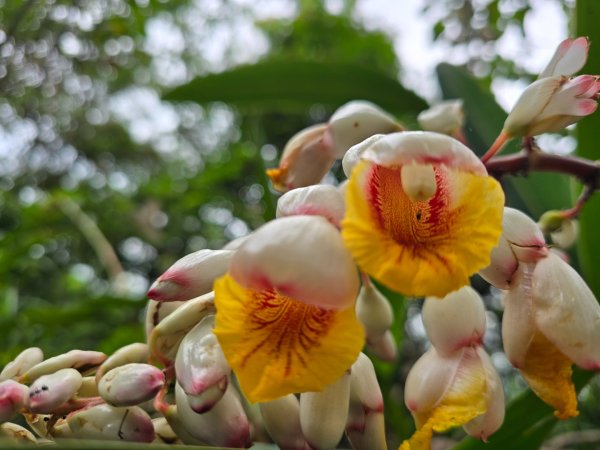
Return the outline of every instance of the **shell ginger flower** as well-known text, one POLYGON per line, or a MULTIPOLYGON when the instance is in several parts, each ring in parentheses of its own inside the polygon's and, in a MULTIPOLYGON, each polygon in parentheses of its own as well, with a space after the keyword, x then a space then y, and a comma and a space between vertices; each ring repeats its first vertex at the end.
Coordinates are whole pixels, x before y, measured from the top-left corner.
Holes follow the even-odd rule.
POLYGON ((227 274, 215 282, 215 303, 217 310, 214 332, 225 356, 236 375, 248 399, 253 402, 269 401, 287 394, 321 390, 341 377, 355 361, 364 343, 364 332, 354 313, 354 303, 358 290, 358 274, 351 256, 345 248, 338 230, 324 218, 313 216, 294 216, 277 219, 258 229, 242 244, 233 257, 227 274))
POLYGON ((347 246, 362 270, 388 287, 406 295, 424 296, 431 295, 440 297, 467 284, 470 276, 489 264, 491 251, 500 237, 504 196, 499 183, 488 175, 482 163, 470 149, 451 137, 431 132, 402 132, 372 138, 370 146, 361 146, 359 157, 351 150, 346 154, 355 160, 346 192, 346 214, 342 224, 342 235, 347 246))

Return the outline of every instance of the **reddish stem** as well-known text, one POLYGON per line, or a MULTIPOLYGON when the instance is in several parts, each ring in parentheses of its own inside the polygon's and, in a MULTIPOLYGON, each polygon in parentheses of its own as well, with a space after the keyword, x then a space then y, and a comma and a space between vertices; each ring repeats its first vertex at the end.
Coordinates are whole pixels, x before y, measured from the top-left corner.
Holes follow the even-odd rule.
POLYGON ((481 161, 485 164, 497 153, 500 151, 503 146, 509 139, 508 135, 503 131, 498 135, 498 136, 492 145, 485 154, 481 157, 481 161))

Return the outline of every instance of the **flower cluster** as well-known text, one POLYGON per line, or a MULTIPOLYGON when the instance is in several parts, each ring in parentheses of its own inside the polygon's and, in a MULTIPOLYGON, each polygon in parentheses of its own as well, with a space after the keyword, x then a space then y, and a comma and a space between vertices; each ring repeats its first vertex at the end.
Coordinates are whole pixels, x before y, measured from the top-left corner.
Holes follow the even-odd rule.
MULTIPOLYGON (((577 415, 577 400, 570 373, 573 363, 587 370, 600 370, 600 305, 582 279, 555 250, 549 249, 539 226, 523 213, 504 206, 504 193, 498 181, 489 175, 485 164, 507 139, 561 129, 595 110, 600 84, 595 76, 567 78, 584 64, 589 43, 583 38, 563 42, 541 77, 528 88, 509 115, 496 145, 481 159, 462 141, 462 102, 440 104, 418 117, 424 131, 408 131, 390 115, 367 101, 353 101, 339 108, 326 123, 313 126, 294 135, 285 148, 278 168, 267 171, 275 189, 283 192, 277 203, 277 218, 219 250, 202 249, 178 260, 151 285, 146 320, 147 342, 128 345, 109 356, 96 352, 75 350, 46 360, 36 347, 24 351, 0 373, 0 424, 21 412, 34 432, 44 438, 82 438, 245 447, 264 431, 282 450, 334 449, 345 434, 355 449, 386 449, 383 398, 372 362, 362 351, 387 362, 396 360, 399 352, 392 333, 393 309, 379 285, 408 297, 426 297, 421 314, 432 347, 413 365, 405 384, 405 402, 415 421, 416 432, 400 449, 428 449, 433 433, 459 426, 476 438, 486 440, 503 424, 504 396, 501 380, 482 344, 487 324, 484 302, 468 282, 476 273, 504 292, 503 345, 508 358, 539 397, 554 408, 559 419, 577 415), (338 159, 347 178, 337 186, 318 184, 338 159)), ((573 241, 572 213, 548 213, 540 223, 559 240, 573 241)), ((1 429, 3 435, 35 441, 32 432, 6 422, 1 429)))

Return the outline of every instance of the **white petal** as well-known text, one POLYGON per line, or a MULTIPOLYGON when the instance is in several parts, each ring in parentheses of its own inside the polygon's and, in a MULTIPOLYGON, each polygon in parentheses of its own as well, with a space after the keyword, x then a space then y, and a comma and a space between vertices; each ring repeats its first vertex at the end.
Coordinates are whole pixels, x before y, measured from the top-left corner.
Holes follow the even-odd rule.
POLYGON ((186 300, 203 295, 211 291, 215 279, 225 274, 228 268, 233 251, 204 249, 185 256, 177 261, 155 281, 148 292, 148 298, 159 301, 179 301, 186 300))
POLYGON ((512 251, 518 260, 524 262, 534 262, 541 258, 546 256, 548 252, 543 235, 538 225, 532 219, 522 212, 513 208, 505 207, 502 221, 503 229, 502 235, 511 245, 512 251))
POLYGON ((558 76, 569 76, 579 71, 584 65, 587 59, 589 43, 586 37, 580 37, 574 40, 572 39, 566 39, 560 43, 547 67, 540 73, 539 78, 558 76))
POLYGON ((74 437, 81 439, 90 439, 139 442, 152 442, 154 438, 154 429, 150 418, 147 413, 137 406, 127 407, 115 407, 105 404, 101 404, 88 409, 78 411, 67 417, 67 421, 74 437))
POLYGON ((600 306, 589 288, 577 272, 559 257, 552 253, 546 258, 538 262, 533 274, 532 293, 535 316, 535 322, 543 334, 564 354, 580 367, 590 370, 600 370, 600 306))
POLYGON ((360 161, 365 150, 385 136, 384 134, 376 134, 352 146, 345 154, 342 160, 342 166, 345 176, 349 178, 355 165, 360 161))
POLYGON ((347 428, 347 436, 354 450, 387 450, 386 436, 385 431, 385 421, 384 414, 380 412, 369 411, 365 417, 363 429, 347 428))
POLYGON ((345 210, 344 199, 342 195, 334 186, 326 185, 317 185, 294 189, 282 195, 277 202, 277 206, 276 217, 282 217, 300 215, 317 215, 325 218, 338 228, 343 217, 345 210))
POLYGON ((468 285, 449 294, 442 299, 431 297, 427 298, 424 304, 422 312, 423 322, 427 333, 432 344, 440 354, 450 354, 463 347, 481 344, 485 332, 486 318, 484 305, 478 293, 468 285))
POLYGON ((443 101, 420 113, 417 118, 419 125, 425 130, 450 135, 462 127, 464 119, 463 104, 463 99, 443 101))
POLYGON ((337 109, 330 119, 328 124, 333 144, 335 154, 337 158, 342 158, 348 149, 354 145, 375 134, 385 134, 401 130, 402 128, 395 118, 371 102, 359 100, 349 102, 337 109))
POLYGON ((281 294, 305 303, 329 309, 343 309, 353 305, 358 289, 358 275, 353 259, 345 247, 338 230, 324 218, 313 216, 294 216, 276 219, 259 228, 237 251, 232 259, 230 271, 233 278, 244 287, 259 290, 274 288, 281 294))
POLYGON ((362 154, 362 158, 386 167, 397 166, 414 163, 440 164, 481 175, 488 175, 485 167, 473 151, 457 140, 448 136, 436 133, 415 131, 413 132, 400 132, 387 135, 371 144, 362 154))
POLYGON ((529 85, 519 98, 506 119, 504 125, 503 130, 511 137, 521 136, 528 133, 528 128, 535 122, 546 106, 554 94, 560 87, 563 79, 559 76, 542 78, 529 85))
POLYGON ((51 374, 63 368, 73 368, 81 372, 85 375, 87 372, 94 371, 96 367, 101 365, 107 357, 104 353, 95 351, 71 350, 69 352, 53 357, 47 359, 35 365, 29 369, 21 376, 19 381, 25 383, 30 383, 43 375, 51 374))
POLYGON ((132 363, 142 363, 147 362, 150 354, 148 345, 145 343, 132 343, 119 349, 106 359, 98 369, 95 376, 96 380, 99 381, 105 373, 117 367, 132 363))
POLYGON ((382 336, 370 337, 367 334, 367 347, 372 354, 381 360, 391 362, 395 361, 398 355, 397 345, 392 333, 389 329, 382 336))
POLYGON ((356 361, 351 368, 351 375, 350 398, 351 403, 356 403, 360 404, 363 410, 369 410, 383 412, 383 398, 376 375, 374 367, 372 362, 364 353, 360 353, 356 361))
POLYGON ((535 327, 533 315, 533 307, 531 295, 531 286, 534 263, 523 263, 519 267, 514 276, 509 290, 505 292, 504 299, 504 311, 502 323, 502 331, 503 347, 506 355, 512 365, 518 368, 524 367, 525 357, 534 335, 535 331, 535 327))
POLYGON ((346 373, 337 381, 327 386, 320 392, 308 392, 300 394, 300 421, 303 433, 310 446, 316 450, 334 449, 341 439, 344 432, 349 409, 350 375, 346 373))
POLYGON ((489 266, 479 271, 479 275, 492 285, 500 289, 508 289, 510 285, 513 276, 518 266, 518 262, 514 254, 510 245, 503 235, 501 236, 496 247, 491 251, 491 262, 489 266))
POLYGON ((265 427, 273 440, 280 448, 290 450, 304 450, 307 444, 301 429, 299 407, 299 402, 295 395, 290 394, 272 401, 259 404, 261 413, 265 427))
POLYGON ((368 336, 372 338, 383 335, 390 328, 393 323, 394 317, 392 307, 387 299, 375 286, 371 281, 366 281, 361 288, 356 303, 356 313, 358 320, 362 323, 366 330, 368 336))
POLYGON ((212 388, 218 388, 208 400, 215 400, 205 404, 203 410, 199 411, 197 406, 193 408, 197 412, 203 412, 208 410, 223 396, 228 384, 228 377, 231 371, 215 335, 212 330, 214 326, 214 315, 206 317, 186 334, 179 347, 175 362, 175 367, 177 379, 182 388, 187 394, 197 396, 212 388))

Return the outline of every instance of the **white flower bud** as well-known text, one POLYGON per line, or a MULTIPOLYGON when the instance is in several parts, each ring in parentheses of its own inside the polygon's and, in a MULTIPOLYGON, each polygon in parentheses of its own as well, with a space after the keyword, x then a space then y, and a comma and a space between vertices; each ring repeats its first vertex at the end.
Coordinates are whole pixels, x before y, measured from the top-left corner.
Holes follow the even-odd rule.
POLYGON ((114 407, 107 404, 101 404, 90 408, 77 411, 67 417, 68 424, 73 433, 73 437, 81 439, 89 439, 140 442, 152 442, 155 436, 151 418, 140 408, 135 406, 129 407, 114 407))
POLYGON ((211 250, 205 249, 187 255, 177 261, 153 283, 147 295, 151 299, 159 301, 177 301, 188 300, 211 292, 214 280, 227 272, 230 260, 234 252, 225 250, 211 250))
POLYGON ((0 382, 9 379, 16 379, 32 367, 37 364, 43 361, 43 354, 42 350, 36 347, 32 347, 24 350, 12 361, 8 363, 0 373, 0 382))
POLYGON ((350 427, 346 429, 347 436, 354 450, 387 450, 387 447, 385 431, 385 420, 383 412, 370 411, 365 414, 364 424, 361 429, 352 428, 350 427))
POLYGON ((410 199, 416 202, 423 202, 427 201, 434 196, 437 189, 437 185, 434 170, 432 164, 419 164, 414 163, 401 166, 401 183, 404 191, 410 199))
POLYGON ((347 429, 351 429, 359 432, 364 430, 365 426, 366 416, 371 412, 375 412, 382 413, 384 408, 383 399, 372 362, 365 354, 361 353, 351 368, 350 403, 347 425, 347 429))
POLYGON ((13 443, 16 444, 37 444, 37 441, 35 437, 30 431, 23 427, 19 425, 12 423, 9 422, 5 423, 0 423, 0 441, 5 441, 5 444, 13 443))
POLYGON ((0 382, 0 423, 5 422, 11 419, 20 412, 23 407, 27 405, 29 391, 28 387, 11 379, 0 382))
POLYGON ((560 228, 550 233, 550 236, 553 243, 564 249, 567 249, 573 246, 577 239, 578 235, 578 221, 571 219, 566 219, 561 224, 560 228))
POLYGON ((367 348, 378 358, 384 361, 393 362, 397 357, 397 345, 392 333, 389 329, 380 337, 371 337, 367 336, 367 348))
POLYGON ((153 398, 162 387, 165 381, 164 373, 159 369, 151 365, 139 363, 131 363, 116 367, 108 371, 100 380, 98 384, 98 390, 101 397, 108 403, 114 406, 131 406, 136 405, 153 398))
POLYGON ((358 319, 365 328, 368 338, 372 338, 381 337, 392 326, 394 318, 392 307, 387 299, 375 286, 375 285, 367 279, 362 286, 356 301, 356 314, 358 319))
POLYGON ((519 264, 510 244, 502 234, 499 240, 497 246, 492 249, 491 256, 491 262, 489 266, 479 271, 479 275, 488 282, 499 289, 508 289, 519 264))
POLYGON ((422 314, 423 322, 428 336, 432 344, 441 355, 450 354, 463 347, 481 345, 486 325, 485 307, 481 298, 477 292, 469 286, 465 286, 456 291, 452 292, 442 299, 429 296, 424 303, 422 314))
POLYGON ((166 317, 186 302, 181 301, 165 302, 160 302, 153 300, 149 300, 146 310, 144 327, 145 325, 145 330, 146 340, 148 340, 154 328, 166 317))
POLYGON ((175 393, 178 415, 185 429, 196 438, 205 442, 209 445, 231 447, 245 447, 250 437, 250 430, 248 420, 241 404, 235 393, 231 384, 221 399, 210 411, 199 415, 191 409, 187 396, 179 384, 177 383, 175 389, 175 393))
POLYGON ((28 370, 20 377, 19 381, 25 383, 31 383, 39 377, 43 375, 51 374, 61 369, 68 368, 72 368, 77 370, 83 375, 93 371, 104 362, 107 356, 104 353, 93 351, 72 350, 68 352, 45 360, 35 365, 28 370))
POLYGON ((345 209, 343 197, 335 187, 327 185, 316 185, 305 187, 297 188, 287 192, 280 197, 277 203, 276 217, 282 217, 298 215, 311 215, 322 216, 335 226, 339 228, 345 209))
POLYGON ((299 402, 295 395, 290 394, 272 401, 259 404, 260 411, 264 422, 265 427, 273 440, 278 447, 284 450, 307 450, 307 444, 302 431, 300 423, 299 402))
POLYGON ((72 398, 80 388, 82 384, 82 376, 76 369, 66 368, 49 375, 44 375, 36 379, 29 388, 29 395, 28 408, 31 412, 38 413, 52 413, 58 407, 72 398))
POLYGON ((169 424, 165 417, 159 417, 151 420, 154 428, 155 434, 155 438, 153 444, 181 445, 183 442, 177 435, 169 424))
POLYGON ((543 71, 540 73, 539 78, 543 78, 557 76, 571 76, 580 70, 584 66, 587 59, 589 47, 588 39, 584 37, 579 37, 575 39, 568 38, 561 42, 557 48, 551 60, 543 71))
POLYGON ((119 349, 106 359, 98 369, 95 376, 97 381, 98 381, 109 371, 117 367, 132 363, 143 363, 147 362, 150 354, 148 345, 145 343, 132 343, 119 349))
POLYGON ((403 127, 397 122, 395 118, 374 104, 363 100, 357 100, 349 102, 337 109, 331 117, 328 123, 328 129, 333 143, 333 147, 336 158, 342 158, 349 148, 377 133, 385 134, 404 130, 403 127))
POLYGON ((86 398, 93 397, 99 397, 97 382, 95 376, 88 376, 82 378, 82 384, 79 390, 77 391, 76 396, 81 398, 82 397, 86 398))
POLYGON ((206 317, 186 334, 179 347, 175 362, 175 367, 177 379, 184 392, 190 396, 192 409, 199 414, 211 409, 222 397, 228 387, 228 377, 231 371, 215 335, 212 331, 214 327, 214 315, 206 317))
POLYGON ((334 449, 342 438, 347 420, 349 407, 350 383, 350 374, 345 374, 337 381, 327 386, 320 392, 305 392, 300 395, 300 420, 302 431, 312 449, 319 450, 334 449))
POLYGON ((461 129, 464 121, 463 101, 459 99, 457 100, 450 100, 441 102, 422 112, 418 115, 417 120, 423 130, 450 135, 461 129))

